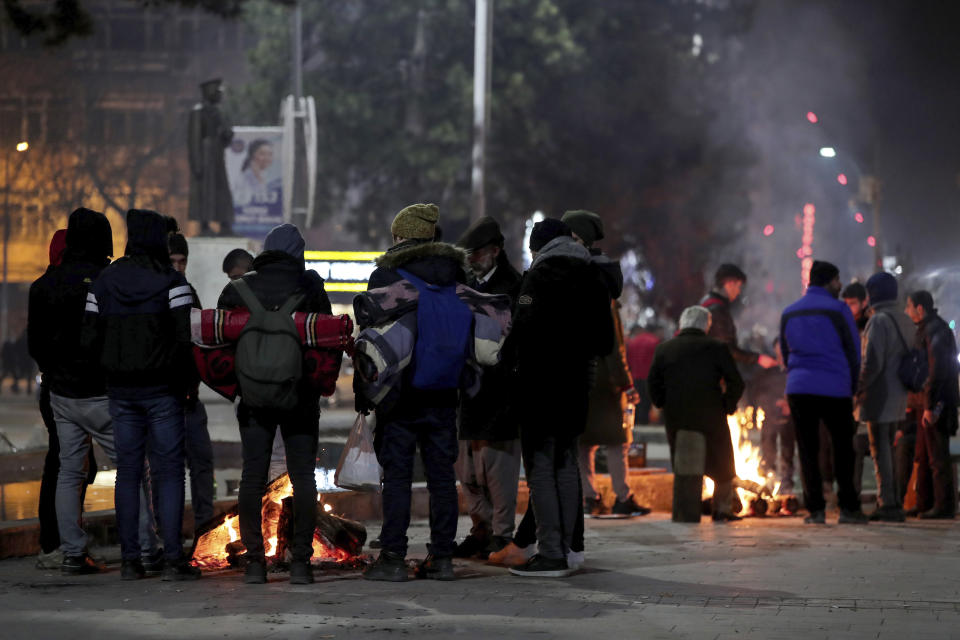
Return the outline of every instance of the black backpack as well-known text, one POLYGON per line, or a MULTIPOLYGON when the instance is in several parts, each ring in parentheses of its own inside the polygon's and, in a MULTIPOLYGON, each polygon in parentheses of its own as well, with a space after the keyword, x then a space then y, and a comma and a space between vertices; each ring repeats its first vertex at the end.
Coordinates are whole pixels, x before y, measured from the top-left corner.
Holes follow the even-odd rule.
POLYGON ((898 322, 889 314, 882 314, 888 317, 893 324, 897 334, 904 348, 905 353, 900 362, 897 371, 900 381, 908 391, 915 392, 922 391, 929 375, 929 366, 926 351, 922 349, 909 347, 899 329, 898 322))

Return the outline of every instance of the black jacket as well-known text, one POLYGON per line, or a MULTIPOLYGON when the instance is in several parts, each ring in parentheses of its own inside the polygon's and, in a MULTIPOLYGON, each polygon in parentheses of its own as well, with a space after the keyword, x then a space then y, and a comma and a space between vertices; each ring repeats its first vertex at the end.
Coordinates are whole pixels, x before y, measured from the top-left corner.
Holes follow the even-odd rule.
POLYGON ((614 345, 609 289, 598 267, 590 261, 589 253, 568 236, 553 239, 544 246, 523 278, 511 332, 504 351, 515 372, 516 380, 512 387, 521 429, 527 436, 550 435, 563 438, 575 437, 584 431, 587 416, 590 364, 593 359, 610 353, 614 345))
POLYGON ((105 268, 94 283, 88 296, 84 324, 83 344, 96 354, 107 375, 108 392, 112 397, 138 399, 170 394, 184 397, 192 361, 190 346, 190 311, 194 299, 185 278, 170 265, 166 242, 166 221, 157 213, 138 212, 127 217, 128 239, 126 255, 105 268))
MULTIPOLYGON (((296 293, 300 293, 305 296, 296 309, 297 311, 331 314, 332 308, 324 286, 324 280, 313 270, 306 271, 303 261, 282 251, 264 251, 256 257, 251 267, 251 271, 241 276, 265 309, 277 309, 296 293)), ((216 307, 222 309, 247 309, 246 305, 233 285, 228 283, 221 293, 216 307)), ((303 378, 298 393, 300 404, 312 403, 314 407, 319 398, 315 390, 310 387, 308 379, 303 378)))
POLYGON ((36 361, 44 376, 44 381, 54 394, 70 398, 87 398, 106 395, 105 373, 97 357, 88 350, 82 348, 81 341, 87 295, 92 284, 109 263, 109 254, 112 250, 111 228, 105 216, 101 213, 88 210, 79 210, 71 215, 68 223, 67 242, 62 263, 57 266, 51 265, 42 276, 31 285, 29 293, 27 332, 30 356, 36 361))
POLYGON ((960 388, 958 388, 957 347, 953 332, 944 320, 931 310, 918 326, 917 337, 917 347, 926 350, 929 368, 928 378, 924 387, 925 409, 936 410, 939 406, 941 417, 937 427, 953 435, 957 430, 957 408, 960 403, 960 388))
POLYGON ((725 415, 735 412, 738 401, 744 390, 744 384, 728 348, 722 342, 708 337, 704 332, 697 329, 685 329, 674 338, 657 346, 647 382, 653 405, 663 408, 668 439, 672 453, 677 431, 682 430, 696 431, 705 434, 707 447, 706 474, 716 481, 727 481, 736 475, 732 444, 725 415), (725 385, 725 391, 721 386, 721 379, 725 385))
POLYGON ((736 326, 733 319, 730 307, 731 303, 724 295, 715 291, 711 291, 701 300, 700 304, 709 310, 712 316, 712 323, 708 335, 727 344, 735 361, 740 364, 756 364, 760 354, 741 348, 738 343, 736 326))
MULTIPOLYGON (((474 398, 462 398, 458 418, 460 440, 506 440, 518 438, 519 433, 516 419, 511 410, 510 395, 510 383, 505 366, 484 367, 481 389, 474 398)), ((474 279, 468 284, 472 288, 483 293, 508 295, 515 306, 519 291, 521 276, 508 260, 505 252, 501 251, 498 258, 496 269, 488 281, 481 285, 474 279)))
MULTIPOLYGON (((403 269, 430 284, 445 286, 456 283, 466 283, 466 254, 462 249, 446 243, 428 241, 408 240, 394 246, 376 260, 377 267, 371 275, 368 284, 368 290, 388 286, 403 279, 396 269, 403 269)), ((423 409, 432 407, 455 408, 458 404, 458 390, 415 390, 409 383, 409 376, 413 373, 409 366, 400 383, 378 407, 378 424, 389 421, 390 416, 415 414, 423 409)), ((358 393, 358 403, 363 401, 358 393)))

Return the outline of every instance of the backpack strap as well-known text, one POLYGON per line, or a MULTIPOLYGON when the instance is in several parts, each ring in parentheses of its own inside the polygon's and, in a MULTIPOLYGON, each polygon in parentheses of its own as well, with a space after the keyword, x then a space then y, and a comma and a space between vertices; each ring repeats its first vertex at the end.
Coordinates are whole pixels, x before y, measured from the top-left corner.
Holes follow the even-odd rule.
POLYGON ((249 287, 243 278, 238 278, 230 282, 232 284, 252 315, 258 315, 264 312, 265 309, 259 300, 249 287))
POLYGON ((306 297, 303 293, 295 293, 290 296, 278 310, 282 315, 291 315, 306 297))
POLYGON ((892 323, 903 347, 905 352, 908 353, 911 351, 910 347, 908 346, 904 337, 899 328, 899 326, 894 317, 890 314, 886 312, 880 312, 879 315, 886 316, 892 323))
POLYGON ((433 285, 421 279, 404 269, 399 268, 395 271, 412 284, 419 291, 426 289, 438 290, 442 288, 440 285, 433 285))

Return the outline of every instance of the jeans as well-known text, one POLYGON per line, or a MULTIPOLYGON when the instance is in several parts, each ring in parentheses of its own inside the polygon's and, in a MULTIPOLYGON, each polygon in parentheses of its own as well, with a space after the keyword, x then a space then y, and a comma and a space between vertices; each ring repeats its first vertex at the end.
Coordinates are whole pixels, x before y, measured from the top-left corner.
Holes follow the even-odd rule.
POLYGON ((293 559, 298 562, 310 561, 313 551, 312 544, 316 525, 317 493, 315 474, 319 429, 319 408, 316 402, 306 403, 290 411, 251 408, 241 402, 238 410, 243 462, 238 501, 240 534, 250 559, 263 559, 265 555, 262 526, 262 500, 267 485, 275 434, 279 426, 286 450, 286 467, 293 487, 293 509, 294 531, 290 545, 293 559))
POLYGON ((195 530, 214 517, 214 475, 213 448, 209 433, 206 410, 202 402, 197 401, 185 407, 185 453, 190 475, 191 501, 193 510, 195 530))
POLYGON ((428 486, 431 539, 428 551, 436 557, 448 557, 453 555, 459 510, 454 467, 458 454, 458 445, 456 425, 456 409, 451 407, 426 407, 418 409, 408 408, 378 416, 374 444, 378 460, 383 468, 383 522, 380 538, 383 549, 404 557, 407 553, 408 539, 406 534, 410 520, 414 459, 419 444, 428 486))
POLYGON ((471 535, 484 540, 492 536, 511 539, 515 526, 515 518, 521 456, 519 439, 501 441, 468 440, 460 441, 460 450, 456 465, 457 476, 460 481, 469 514, 473 522, 471 535))
MULTIPOLYGON (((607 445, 603 447, 613 490, 618 501, 625 501, 630 495, 630 489, 627 482, 629 444, 607 445)), ((600 446, 594 445, 579 445, 579 468, 583 495, 586 500, 594 501, 600 496, 595 488, 595 455, 600 446)))
POLYGON ((525 437, 521 435, 527 479, 530 489, 530 496, 537 525, 538 554, 551 559, 562 559, 571 550, 574 532, 579 514, 583 509, 577 457, 577 438, 561 439, 550 436, 525 437))
POLYGON ((857 512, 861 509, 859 495, 853 483, 853 449, 852 438, 854 430, 852 399, 848 397, 841 398, 806 394, 789 394, 788 400, 795 423, 803 481, 805 506, 811 513, 825 510, 825 505, 819 460, 821 447, 820 436, 820 425, 821 419, 829 434, 833 453, 833 470, 838 486, 838 498, 840 509, 857 512))
POLYGON ((893 509, 902 507, 899 497, 894 469, 893 450, 894 437, 899 423, 895 422, 867 422, 870 447, 870 452, 874 462, 877 485, 878 508, 893 509))
POLYGON ((184 500, 184 416, 182 404, 171 394, 142 399, 110 398, 110 413, 113 418, 117 457, 117 477, 115 498, 122 559, 127 560, 140 559, 142 551, 139 538, 139 525, 145 456, 149 457, 150 474, 158 508, 157 516, 166 559, 177 562, 182 556, 181 534, 184 500))
POLYGON ((65 556, 80 556, 86 551, 88 538, 81 525, 82 499, 89 472, 89 455, 92 439, 96 441, 114 462, 117 458, 114 441, 114 429, 109 408, 109 400, 104 396, 80 399, 62 397, 51 393, 50 402, 57 427, 57 433, 60 446, 60 467, 56 488, 56 508, 61 547, 65 556))

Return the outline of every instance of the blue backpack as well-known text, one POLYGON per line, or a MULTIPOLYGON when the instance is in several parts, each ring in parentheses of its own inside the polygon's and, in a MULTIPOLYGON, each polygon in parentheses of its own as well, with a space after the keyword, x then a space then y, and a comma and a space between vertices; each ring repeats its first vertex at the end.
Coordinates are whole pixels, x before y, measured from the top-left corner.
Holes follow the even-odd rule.
POLYGON ((428 283, 402 269, 397 269, 398 273, 418 290, 419 296, 417 315, 417 337, 411 366, 413 387, 422 390, 446 390, 458 388, 461 374, 466 362, 474 315, 456 293, 456 285, 441 286, 428 283))

